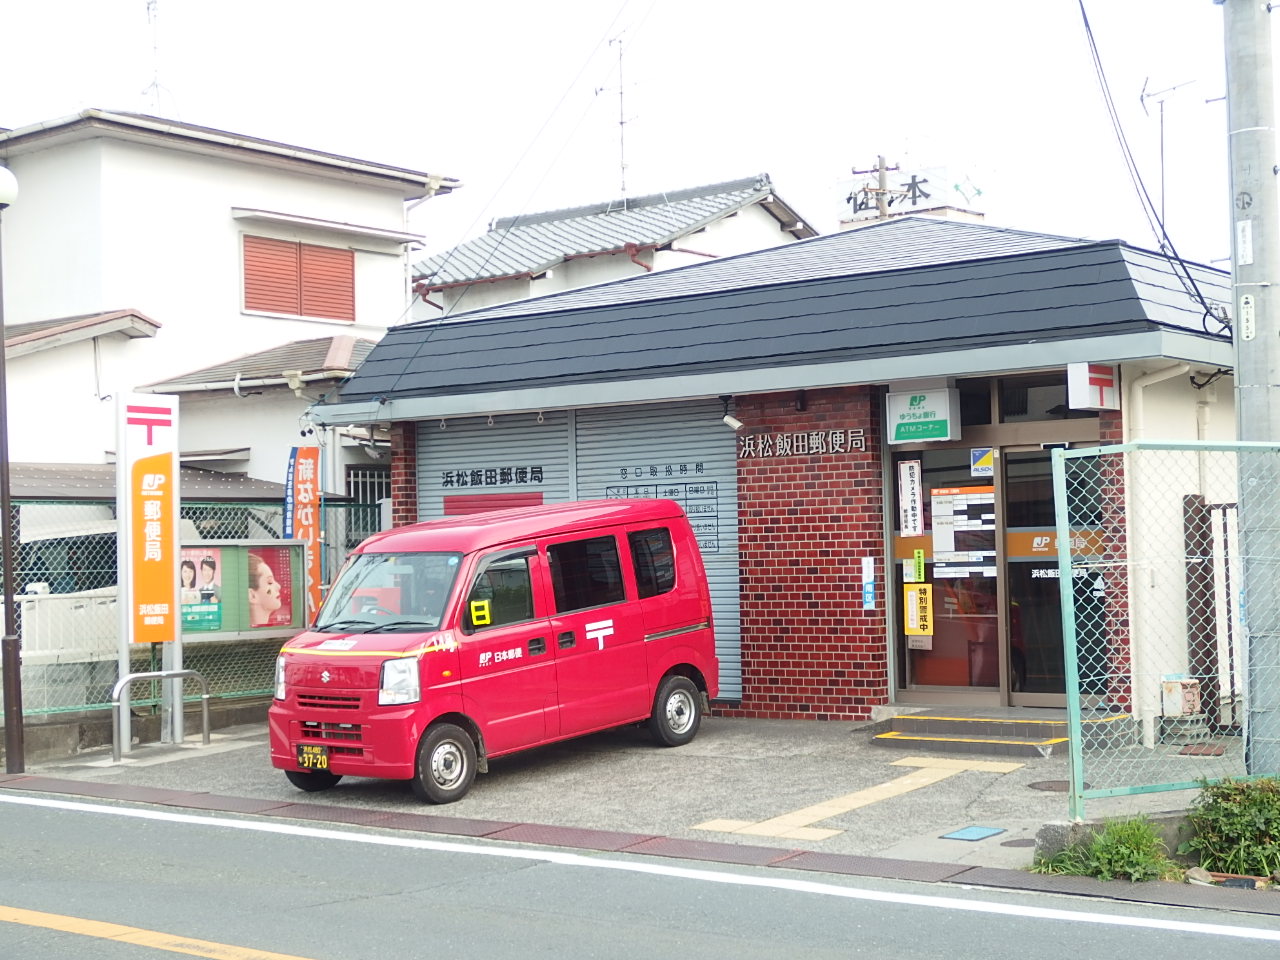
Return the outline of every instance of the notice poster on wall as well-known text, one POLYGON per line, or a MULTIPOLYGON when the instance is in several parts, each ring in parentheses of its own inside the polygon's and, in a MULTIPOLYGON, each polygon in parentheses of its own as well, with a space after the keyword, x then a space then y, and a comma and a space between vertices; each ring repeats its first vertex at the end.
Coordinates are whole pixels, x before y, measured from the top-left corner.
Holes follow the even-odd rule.
POLYGON ((904 537, 922 536, 924 532, 924 524, 921 460, 904 460, 898 464, 899 498, 900 515, 899 519, 900 535, 904 537))
POLYGON ((180 569, 180 597, 182 617, 182 630, 187 631, 218 631, 222 628, 221 583, 222 558, 220 548, 185 548, 181 550, 180 569))
POLYGON ((288 548, 258 547, 248 550, 247 591, 248 626, 253 627, 276 626, 288 625, 292 619, 292 583, 293 577, 291 556, 288 548))
POLYGON ((904 584, 904 632, 907 637, 909 649, 932 650, 933 617, 932 585, 922 583, 904 584))
POLYGON ((962 578, 970 576, 996 577, 996 570, 994 489, 989 486, 935 488, 931 493, 932 541, 935 579, 962 578))

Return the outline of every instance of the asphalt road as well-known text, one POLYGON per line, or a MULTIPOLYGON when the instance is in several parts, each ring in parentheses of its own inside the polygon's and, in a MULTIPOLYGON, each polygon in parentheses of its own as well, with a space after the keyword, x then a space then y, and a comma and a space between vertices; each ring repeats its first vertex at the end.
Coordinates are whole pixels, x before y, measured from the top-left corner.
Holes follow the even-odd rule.
MULTIPOLYGON (((707 718, 694 742, 676 749, 656 748, 644 730, 623 728, 496 760, 461 802, 435 808, 418 802, 403 782, 346 778, 333 790, 308 795, 296 790, 269 763, 265 725, 257 724, 217 731, 209 748, 200 747, 197 735, 184 747, 140 746, 120 764, 111 764, 109 750, 98 749, 64 761, 35 765, 29 772, 56 777, 357 808, 642 833, 696 840, 1017 869, 1031 865, 1033 839, 1044 822, 1067 819, 1066 795, 1034 787, 1065 782, 1068 773, 1066 757, 1017 758, 1013 771, 962 770, 947 779, 811 822, 831 834, 820 841, 704 829, 715 820, 762 822, 900 779, 917 768, 899 765, 922 751, 873 746, 867 724, 707 718), (974 842, 945 839, 946 834, 972 826, 994 828, 994 836, 974 842)), ((1097 801, 1088 812, 1097 817, 1178 809, 1188 801, 1183 795, 1157 794, 1097 801)), ((984 762, 1012 759, 996 757, 951 758, 984 762)))
POLYGON ((225 960, 258 960, 264 951, 312 960, 366 960, 385 957, 526 960, 533 958, 717 958, 838 957, 1071 960, 1229 953, 1236 958, 1273 958, 1280 949, 1280 919, 1002 891, 931 887, 919 884, 609 854, 586 854, 542 847, 404 836, 388 831, 173 811, 152 807, 0 793, 0 956, 37 960, 140 960, 168 955, 189 937, 221 946, 225 960), (135 942, 31 924, 42 914, 127 925, 152 936, 132 935, 135 942))

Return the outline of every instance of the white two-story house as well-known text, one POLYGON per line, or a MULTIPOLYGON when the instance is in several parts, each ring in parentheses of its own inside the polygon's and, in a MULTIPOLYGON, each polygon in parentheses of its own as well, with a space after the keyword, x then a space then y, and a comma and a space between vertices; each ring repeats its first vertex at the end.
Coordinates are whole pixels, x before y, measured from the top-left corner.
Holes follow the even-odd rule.
POLYGON ((143 115, 89 109, 65 118, 0 132, 0 160, 19 181, 19 198, 2 216, 10 453, 13 463, 101 464, 114 458, 113 396, 126 391, 179 392, 183 462, 218 472, 277 482, 284 480, 291 445, 325 443, 325 488, 343 494, 347 468, 373 465, 369 437, 346 437, 339 431, 303 436, 299 419, 317 394, 352 371, 372 343, 405 315, 409 281, 406 247, 420 239, 405 228, 408 205, 451 191, 458 182, 446 177, 143 115))

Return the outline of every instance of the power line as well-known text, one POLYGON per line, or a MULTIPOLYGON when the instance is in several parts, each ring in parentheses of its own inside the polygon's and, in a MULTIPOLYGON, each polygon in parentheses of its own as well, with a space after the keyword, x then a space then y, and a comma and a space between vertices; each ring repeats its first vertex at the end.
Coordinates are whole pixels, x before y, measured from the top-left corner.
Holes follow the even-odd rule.
POLYGON ((1119 144, 1126 167, 1149 225, 1156 239, 1160 253, 1164 256, 1187 294, 1200 304, 1204 311, 1201 322, 1206 333, 1230 333, 1231 327, 1228 318, 1215 309, 1204 296, 1186 263, 1180 256, 1168 234, 1159 211, 1153 202, 1143 180, 1124 131, 1110 88, 1084 4, 1084 0, 1078 0, 1079 6, 1092 60, 1111 123, 1119 144), (1209 329, 1210 318, 1220 326, 1216 332, 1209 329))

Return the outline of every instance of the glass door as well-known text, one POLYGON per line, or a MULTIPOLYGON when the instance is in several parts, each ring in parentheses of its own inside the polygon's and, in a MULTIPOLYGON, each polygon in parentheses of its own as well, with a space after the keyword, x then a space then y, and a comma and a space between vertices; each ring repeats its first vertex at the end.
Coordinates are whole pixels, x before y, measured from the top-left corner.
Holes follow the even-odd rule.
POLYGON ((895 457, 899 524, 894 536, 895 586, 899 612, 897 631, 898 674, 905 689, 999 690, 1001 678, 995 475, 975 475, 969 447, 902 452, 895 457))
POLYGON ((1065 672, 1057 546, 1050 452, 1038 448, 1002 450, 1005 529, 1004 534, 1004 562, 1008 608, 1010 704, 1053 707, 1065 703, 1065 672))
POLYGON ((990 459, 990 473, 984 474, 979 453, 990 448, 939 448, 897 453, 894 459, 897 519, 894 541, 894 577, 897 608, 897 670, 900 691, 938 699, 1029 706, 1062 706, 1065 702, 1065 674, 1050 452, 1038 446, 998 448, 990 459))

